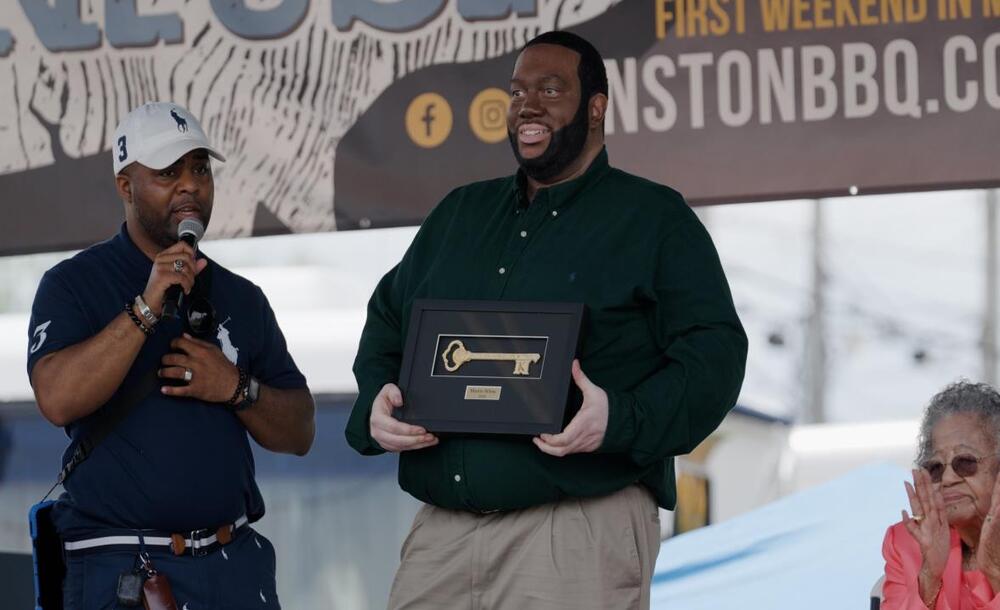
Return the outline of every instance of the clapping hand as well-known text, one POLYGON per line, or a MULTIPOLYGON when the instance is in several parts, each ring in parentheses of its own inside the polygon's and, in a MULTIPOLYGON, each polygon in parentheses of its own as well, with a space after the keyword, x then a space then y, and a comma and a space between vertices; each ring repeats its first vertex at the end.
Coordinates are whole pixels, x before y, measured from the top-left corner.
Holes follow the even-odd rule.
POLYGON ((941 578, 947 561, 950 548, 950 534, 943 499, 939 490, 935 489, 928 472, 923 469, 913 470, 914 486, 908 482, 904 483, 913 517, 909 516, 905 510, 902 511, 902 521, 907 530, 919 544, 922 558, 922 565, 919 577, 921 596, 924 601, 933 600, 941 586, 941 578))

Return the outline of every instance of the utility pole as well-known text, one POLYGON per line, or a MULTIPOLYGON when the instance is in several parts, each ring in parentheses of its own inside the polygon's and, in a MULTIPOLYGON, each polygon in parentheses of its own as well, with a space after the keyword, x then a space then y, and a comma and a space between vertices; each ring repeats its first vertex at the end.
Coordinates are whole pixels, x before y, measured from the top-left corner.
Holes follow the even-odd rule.
POLYGON ((982 380, 994 387, 997 383, 997 320, 998 280, 997 273, 998 269, 997 208, 1000 203, 999 191, 995 189, 986 189, 984 194, 986 225, 985 280, 985 293, 982 338, 982 380))
POLYGON ((803 400, 803 423, 820 423, 825 421, 826 350, 825 331, 825 301, 824 297, 826 276, 823 214, 824 200, 818 199, 813 201, 812 252, 812 285, 811 294, 812 308, 807 322, 803 400))

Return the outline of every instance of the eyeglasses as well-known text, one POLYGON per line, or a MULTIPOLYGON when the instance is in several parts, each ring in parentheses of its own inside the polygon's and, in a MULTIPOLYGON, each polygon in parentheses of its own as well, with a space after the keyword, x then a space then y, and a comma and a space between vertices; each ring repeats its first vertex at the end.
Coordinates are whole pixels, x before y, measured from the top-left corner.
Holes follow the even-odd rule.
MULTIPOLYGON (((977 473, 980 462, 994 456, 989 455, 978 458, 974 456, 965 454, 961 454, 953 457, 950 463, 953 472, 960 477, 965 478, 972 477, 977 473)), ((932 482, 938 483, 942 480, 945 470, 946 464, 940 461, 926 461, 920 466, 930 474, 932 482)))

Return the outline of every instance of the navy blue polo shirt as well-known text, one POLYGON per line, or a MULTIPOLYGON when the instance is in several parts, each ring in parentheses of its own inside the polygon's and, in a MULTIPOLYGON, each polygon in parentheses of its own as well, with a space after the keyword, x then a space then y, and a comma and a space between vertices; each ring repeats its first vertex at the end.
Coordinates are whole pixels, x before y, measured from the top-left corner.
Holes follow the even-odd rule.
MULTIPOLYGON (((57 526, 63 536, 78 537, 110 528, 149 529, 177 532, 219 526, 247 514, 252 521, 264 514, 263 502, 254 478, 254 462, 246 430, 237 416, 218 404, 161 395, 157 385, 70 476, 54 513, 57 526)), ((145 288, 153 263, 131 241, 123 224, 119 234, 59 263, 43 276, 34 301, 29 328, 28 374, 42 356, 88 339, 106 327, 145 288)), ((209 296, 220 322, 215 340, 225 355, 267 386, 283 389, 307 387, 293 360, 266 298, 258 286, 209 260, 212 276, 209 296)), ((158 367, 172 340, 183 331, 181 321, 163 319, 142 347, 122 386, 158 367)), ((62 459, 65 464, 92 418, 87 416, 68 425, 65 430, 72 440, 62 459)))

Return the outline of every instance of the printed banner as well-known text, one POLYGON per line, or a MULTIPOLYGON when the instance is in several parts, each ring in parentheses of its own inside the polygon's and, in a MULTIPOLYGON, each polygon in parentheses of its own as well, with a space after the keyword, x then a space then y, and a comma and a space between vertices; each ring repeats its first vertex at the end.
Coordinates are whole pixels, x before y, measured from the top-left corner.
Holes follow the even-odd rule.
POLYGON ((11 0, 0 7, 0 176, 4 220, 0 225, 0 254, 81 247, 112 235, 123 215, 112 178, 111 141, 116 124, 129 109, 150 100, 174 101, 194 113, 229 161, 216 167, 216 205, 208 235, 217 237, 367 228, 418 223, 445 193, 464 183, 511 173, 515 168, 505 129, 508 83, 516 51, 536 33, 569 28, 592 41, 606 58, 611 90, 606 139, 612 164, 681 190, 692 204, 1000 185, 1000 0, 162 0, 11 0))

